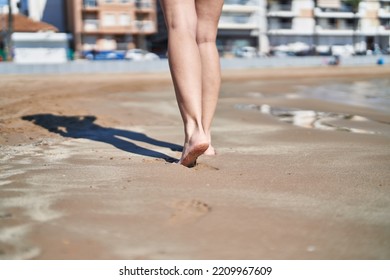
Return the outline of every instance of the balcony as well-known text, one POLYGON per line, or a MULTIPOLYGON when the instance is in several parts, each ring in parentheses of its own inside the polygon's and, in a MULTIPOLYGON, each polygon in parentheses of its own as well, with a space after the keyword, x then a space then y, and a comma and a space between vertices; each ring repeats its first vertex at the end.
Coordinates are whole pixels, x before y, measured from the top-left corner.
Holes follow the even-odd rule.
POLYGON ((83 0, 83 8, 86 9, 96 9, 98 6, 98 0, 83 0))
POLYGON ((293 21, 284 19, 280 20, 275 19, 271 19, 268 24, 268 34, 271 35, 291 35, 297 33, 297 31, 293 29, 293 21))
POLYGON ((91 32, 98 31, 100 27, 100 24, 98 19, 85 19, 83 22, 84 31, 87 32, 91 32))
POLYGON ((297 15, 293 10, 291 4, 284 4, 272 3, 269 8, 268 14, 267 12, 268 17, 293 17, 297 15))
POLYGON ((86 34, 129 34, 133 33, 144 34, 150 34, 156 32, 155 22, 150 20, 139 20, 131 21, 127 24, 122 23, 105 24, 97 19, 83 19, 83 32, 86 34))
POLYGON ((135 6, 137 10, 138 11, 142 11, 146 10, 148 11, 153 8, 153 6, 151 1, 144 0, 142 1, 140 0, 135 2, 135 6))
POLYGON ((380 19, 380 26, 378 28, 379 35, 390 35, 390 19, 388 18, 384 18, 380 19))
POLYGON ((291 30, 293 25, 291 24, 293 23, 271 23, 269 26, 269 30, 281 30, 279 29, 287 30, 291 30))
POLYGON ((345 8, 339 9, 319 8, 318 7, 314 9, 314 13, 315 17, 322 18, 353 18, 355 17, 355 13, 351 10, 353 9, 345 8))
POLYGON ((378 12, 378 17, 381 18, 390 18, 390 5, 386 6, 384 6, 379 9, 378 12))
POLYGON ((226 5, 233 5, 250 6, 257 6, 261 3, 260 2, 259 0, 225 0, 224 3, 226 5))
POLYGON ((133 22, 133 25, 138 33, 153 33, 156 31, 156 27, 154 22, 149 20, 139 20, 133 22))
POLYGON ((232 12, 248 12, 248 13, 257 11, 260 7, 260 3, 259 0, 249 0, 245 1, 239 0, 225 0, 223 8, 223 11, 232 12))
POLYGON ((249 15, 245 13, 223 13, 220 19, 218 28, 223 29, 257 29, 258 25, 257 18, 254 16, 249 15))
POLYGON ((352 25, 342 24, 334 25, 329 24, 325 24, 321 25, 317 25, 315 29, 317 35, 324 35, 343 36, 351 36, 355 34, 356 33, 353 26, 352 25))

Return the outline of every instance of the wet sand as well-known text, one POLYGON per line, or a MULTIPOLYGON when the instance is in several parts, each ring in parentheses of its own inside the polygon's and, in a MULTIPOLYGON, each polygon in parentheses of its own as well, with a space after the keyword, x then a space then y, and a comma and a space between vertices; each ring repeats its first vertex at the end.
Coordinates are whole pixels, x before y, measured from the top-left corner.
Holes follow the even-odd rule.
POLYGON ((294 68, 262 70, 228 71, 223 72, 223 85, 214 124, 214 144, 219 155, 213 157, 201 156, 196 167, 188 168, 171 163, 179 159, 183 136, 182 125, 174 96, 169 74, 29 76, 1 76, 0 84, 0 259, 390 259, 390 111, 312 98, 300 94, 303 88, 308 91, 315 87, 331 83, 350 83, 390 78, 390 66, 351 68, 346 67, 294 68))

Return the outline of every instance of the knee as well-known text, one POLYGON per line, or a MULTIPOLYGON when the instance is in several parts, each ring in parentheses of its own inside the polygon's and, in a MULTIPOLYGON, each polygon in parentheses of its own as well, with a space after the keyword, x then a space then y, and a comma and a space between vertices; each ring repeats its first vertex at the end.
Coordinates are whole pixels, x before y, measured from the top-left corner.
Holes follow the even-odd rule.
POLYGON ((197 34, 196 39, 197 44, 199 45, 203 44, 208 43, 216 44, 216 36, 208 34, 203 34, 201 35, 197 34))
POLYGON ((168 33, 178 33, 182 36, 190 36, 194 38, 196 37, 196 23, 191 21, 192 20, 172 20, 167 22, 167 25, 168 33))

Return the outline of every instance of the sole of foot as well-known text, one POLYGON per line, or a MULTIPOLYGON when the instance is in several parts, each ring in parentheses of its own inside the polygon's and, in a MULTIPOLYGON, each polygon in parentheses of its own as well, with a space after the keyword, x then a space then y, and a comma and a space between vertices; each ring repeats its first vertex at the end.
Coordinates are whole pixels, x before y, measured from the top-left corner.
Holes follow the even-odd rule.
POLYGON ((179 164, 180 164, 187 167, 192 167, 196 165, 196 161, 199 156, 201 155, 208 149, 209 145, 208 143, 204 143, 196 145, 195 146, 191 148, 187 155, 182 158, 179 162, 179 164))

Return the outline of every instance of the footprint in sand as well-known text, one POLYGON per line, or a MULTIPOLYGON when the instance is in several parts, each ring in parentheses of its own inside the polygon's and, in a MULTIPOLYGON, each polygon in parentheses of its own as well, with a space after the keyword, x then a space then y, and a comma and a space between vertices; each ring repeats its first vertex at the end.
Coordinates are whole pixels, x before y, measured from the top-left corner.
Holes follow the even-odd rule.
POLYGON ((199 163, 193 168, 196 170, 212 170, 217 171, 220 169, 218 168, 205 163, 199 163))
POLYGON ((169 220, 169 224, 187 224, 196 222, 211 211, 211 207, 207 204, 201 201, 197 200, 184 200, 176 202, 172 206, 173 212, 169 220))

